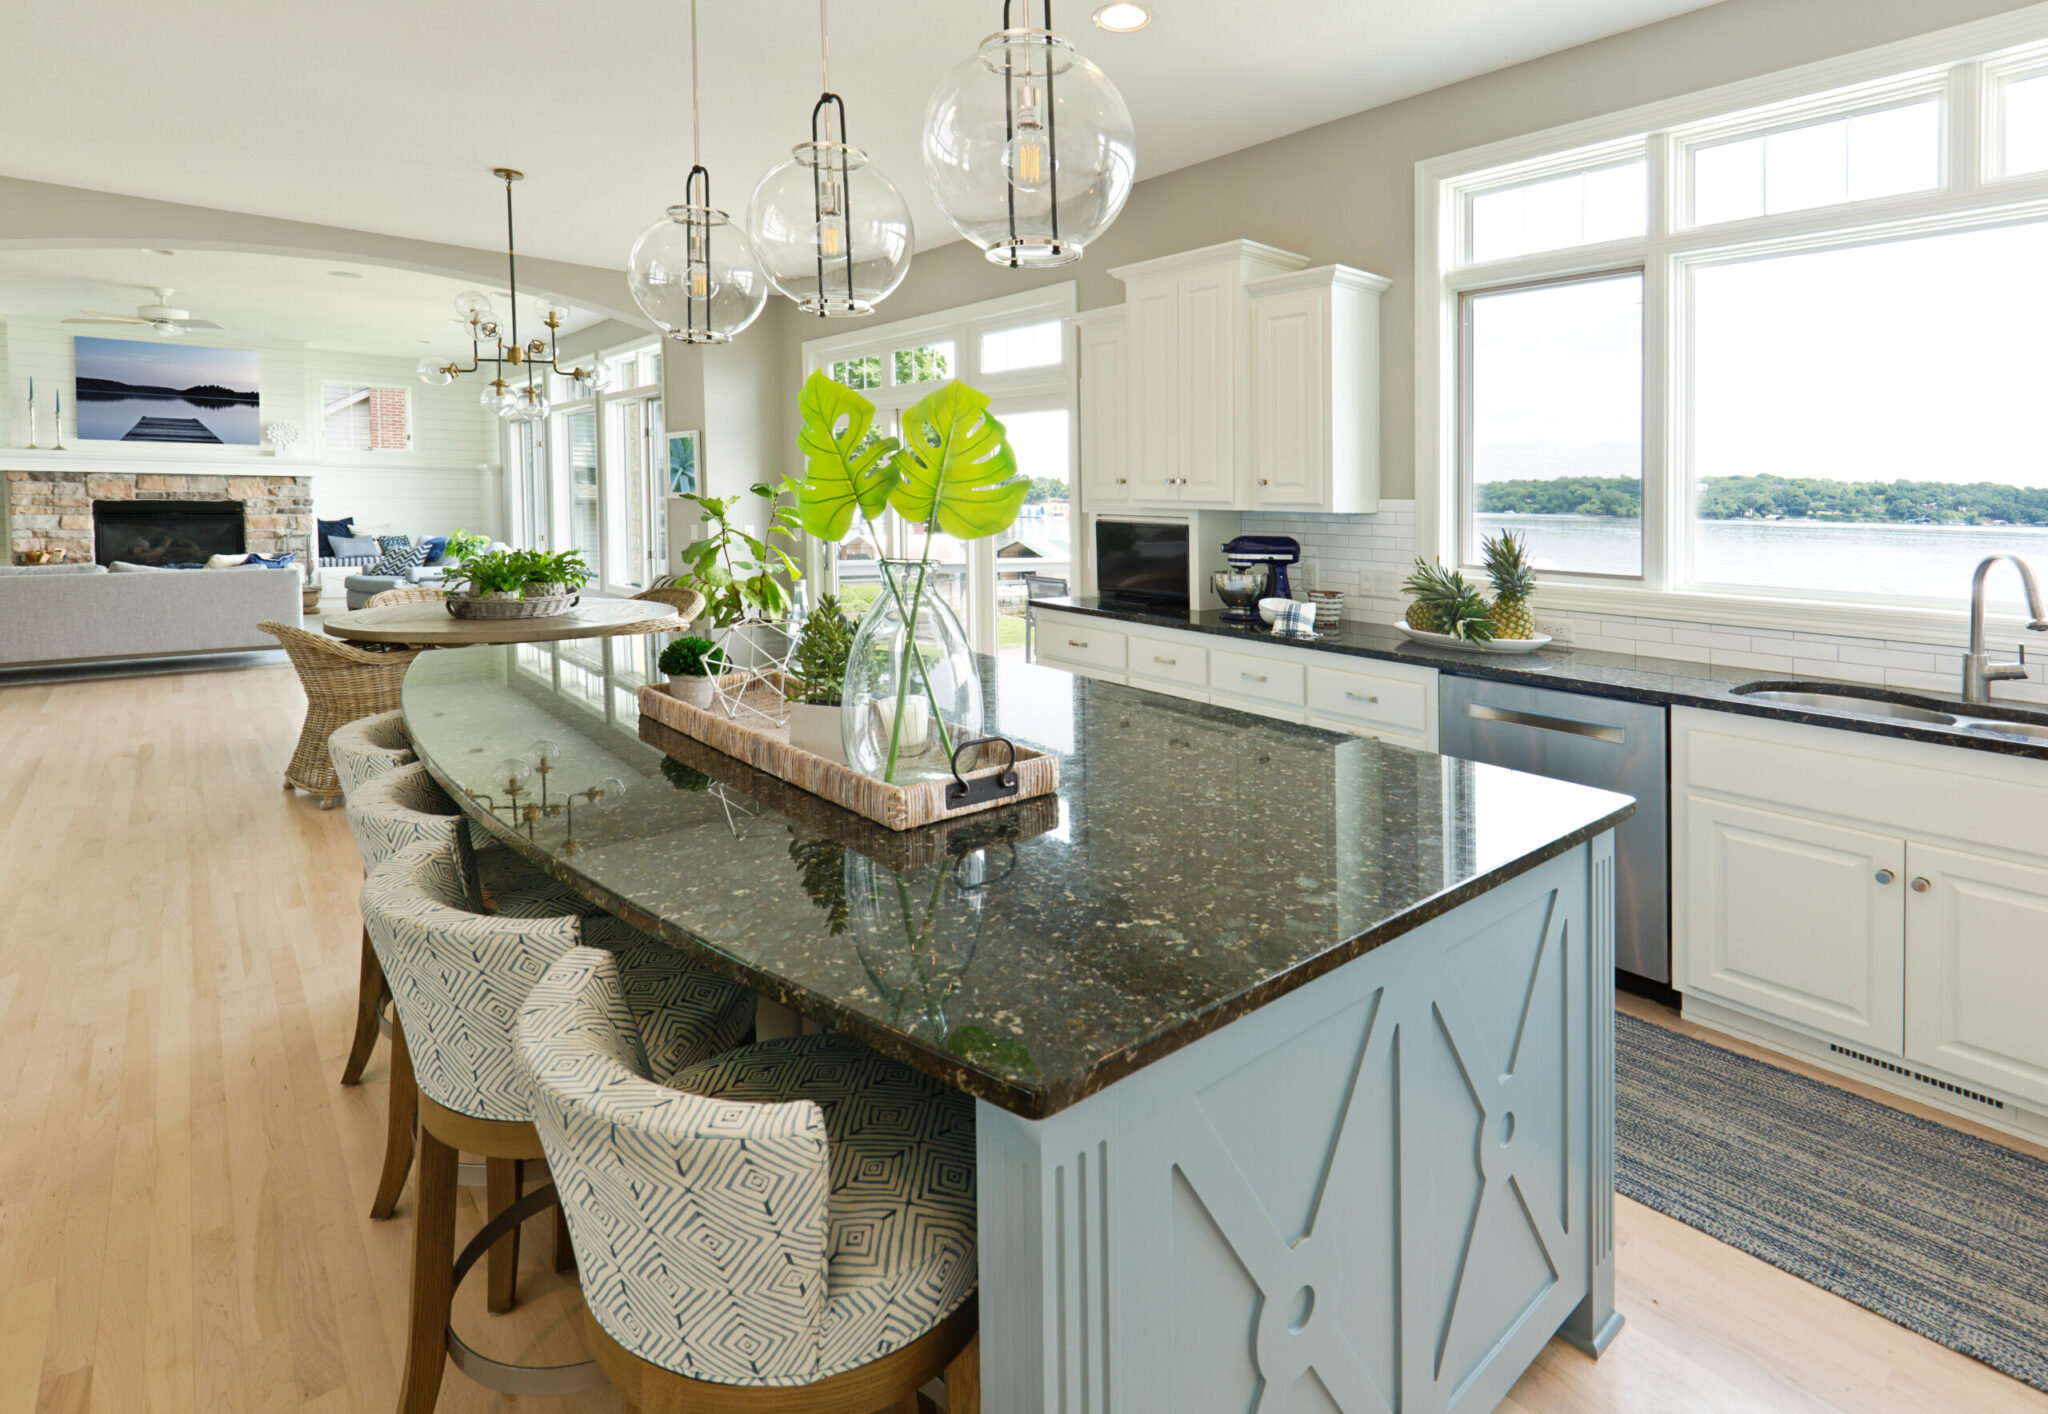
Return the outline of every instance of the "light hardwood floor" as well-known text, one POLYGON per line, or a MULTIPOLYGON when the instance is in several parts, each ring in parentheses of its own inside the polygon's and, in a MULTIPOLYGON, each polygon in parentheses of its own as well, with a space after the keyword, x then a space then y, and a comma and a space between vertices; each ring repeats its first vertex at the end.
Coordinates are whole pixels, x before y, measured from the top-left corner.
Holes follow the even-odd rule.
MULTIPOLYGON (((380 1153, 387 1048, 381 1045, 359 1088, 338 1086, 356 989, 359 867, 342 818, 279 788, 303 704, 288 668, 257 668, 0 687, 0 1414, 281 1411, 388 1414, 402 1355, 411 1196, 387 1224, 366 1219, 380 1153)), ((1645 1208, 1620 1202, 1618 1302, 1630 1324, 1598 1364, 1555 1341, 1503 1406, 1517 1414, 1678 1414, 1682 1411, 2027 1411, 2048 1414, 2048 1398, 1645 1208)), ((565 1360, 580 1350, 574 1290, 549 1272, 545 1216, 529 1236, 520 1310, 486 1319, 479 1281, 459 1296, 457 1324, 501 1358, 565 1360)), ((519 1401, 490 1396, 451 1371, 442 1410, 612 1411, 616 1397, 519 1401)), ((473 1198, 465 1194, 464 1234, 478 1222, 473 1198)))

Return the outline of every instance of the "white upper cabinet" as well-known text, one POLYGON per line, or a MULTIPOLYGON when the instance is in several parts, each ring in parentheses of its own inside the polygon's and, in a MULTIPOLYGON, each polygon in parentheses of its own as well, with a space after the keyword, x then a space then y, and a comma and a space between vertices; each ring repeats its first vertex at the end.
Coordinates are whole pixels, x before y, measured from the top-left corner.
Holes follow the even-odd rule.
POLYGON ((1307 263, 1302 257, 1251 241, 1235 241, 1111 270, 1126 286, 1124 354, 1130 502, 1140 506, 1187 506, 1243 509, 1253 506, 1252 334, 1249 283, 1299 270, 1307 263))
POLYGON ((1124 309, 1118 306, 1087 312, 1074 318, 1079 360, 1078 434, 1080 457, 1079 477, 1082 503, 1089 509, 1126 505, 1131 501, 1127 403, 1128 397, 1124 309))
POLYGON ((1253 438, 1252 479, 1244 507, 1356 513, 1376 512, 1379 499, 1380 301, 1391 282, 1383 277, 1336 264, 1260 280, 1247 286, 1252 316, 1253 438))

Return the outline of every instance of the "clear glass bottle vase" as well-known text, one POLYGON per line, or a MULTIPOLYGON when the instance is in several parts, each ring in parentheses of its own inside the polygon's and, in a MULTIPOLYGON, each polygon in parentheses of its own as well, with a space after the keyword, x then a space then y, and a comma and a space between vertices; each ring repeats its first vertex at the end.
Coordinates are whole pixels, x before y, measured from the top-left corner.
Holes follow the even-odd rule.
POLYGON ((928 561, 880 560, 881 592, 863 617, 850 652, 842 693, 842 740, 850 767, 895 785, 950 776, 950 755, 961 743, 984 736, 984 705, 979 670, 960 621, 936 589, 941 566, 928 561))

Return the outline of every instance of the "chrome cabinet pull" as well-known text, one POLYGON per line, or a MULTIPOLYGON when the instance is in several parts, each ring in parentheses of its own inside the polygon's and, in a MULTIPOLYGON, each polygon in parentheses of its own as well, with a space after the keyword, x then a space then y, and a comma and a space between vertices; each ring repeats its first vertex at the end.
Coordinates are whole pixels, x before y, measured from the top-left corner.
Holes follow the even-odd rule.
POLYGON ((1502 722, 1619 744, 1626 742, 1627 734, 1624 728, 1475 703, 1467 704, 1467 716, 1477 720, 1502 722))
POLYGON ((1365 702, 1371 704, 1378 704, 1379 698, 1375 695, 1363 695, 1347 690, 1345 696, 1351 700, 1365 702))
POLYGON ((1155 655, 1153 660, 1157 663, 1171 666, 1178 664, 1176 659, 1161 657, 1155 655))
POLYGON ((1879 868, 1874 875, 1876 883, 1882 885, 1889 885, 1896 877, 1895 872, 1887 868, 1879 868))
POLYGON ((1263 683, 1267 681, 1266 675, 1259 675, 1246 672, 1241 672, 1240 677, 1245 680, 1263 683))
POLYGON ((1926 876, 1917 876, 1911 882, 1910 886, 1916 893, 1926 893, 1932 888, 1931 882, 1926 876))

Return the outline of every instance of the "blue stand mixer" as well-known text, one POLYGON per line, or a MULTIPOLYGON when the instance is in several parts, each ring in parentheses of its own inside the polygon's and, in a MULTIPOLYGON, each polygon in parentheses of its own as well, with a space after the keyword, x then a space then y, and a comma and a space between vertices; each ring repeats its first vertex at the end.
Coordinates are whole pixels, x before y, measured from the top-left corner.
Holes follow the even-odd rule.
POLYGON ((1292 598, 1286 567, 1300 562, 1301 550, 1298 541, 1288 536, 1241 535, 1223 544, 1222 553, 1233 568, 1217 571, 1212 577, 1212 585, 1224 605, 1222 617, 1230 622, 1259 622, 1258 599, 1269 597, 1292 598))

